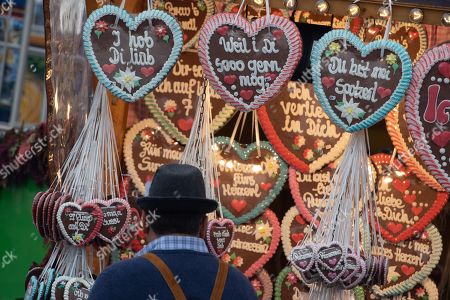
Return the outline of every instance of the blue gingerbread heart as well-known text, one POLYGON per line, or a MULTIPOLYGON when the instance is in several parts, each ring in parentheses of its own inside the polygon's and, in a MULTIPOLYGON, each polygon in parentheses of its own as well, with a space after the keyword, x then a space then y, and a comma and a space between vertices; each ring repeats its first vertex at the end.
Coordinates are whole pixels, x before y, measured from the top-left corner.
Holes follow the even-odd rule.
POLYGON ((334 30, 324 35, 313 47, 311 58, 314 90, 324 110, 333 122, 348 132, 355 132, 370 127, 384 118, 386 114, 394 108, 403 97, 412 77, 412 64, 409 55, 401 45, 391 40, 379 40, 365 45, 357 36, 346 30, 334 30))
POLYGON ((134 102, 142 98, 158 86, 169 73, 181 54, 183 43, 183 34, 179 24, 173 16, 161 10, 147 10, 133 17, 124 10, 112 5, 107 5, 92 12, 84 26, 83 36, 85 52, 93 71, 101 83, 116 96, 128 102, 134 102))

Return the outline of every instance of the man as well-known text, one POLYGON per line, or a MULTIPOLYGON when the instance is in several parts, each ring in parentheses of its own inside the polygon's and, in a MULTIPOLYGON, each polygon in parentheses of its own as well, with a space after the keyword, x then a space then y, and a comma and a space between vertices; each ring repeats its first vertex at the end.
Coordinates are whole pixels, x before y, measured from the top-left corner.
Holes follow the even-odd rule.
POLYGON ((200 170, 193 166, 176 164, 160 166, 154 177, 148 196, 138 199, 138 205, 155 216, 154 222, 150 224, 149 235, 150 243, 139 253, 140 257, 114 264, 101 273, 95 283, 89 296, 89 300, 100 300, 121 299, 128 300, 215 299, 230 299, 234 300, 249 299, 257 299, 254 289, 246 277, 237 269, 226 264, 210 254, 203 239, 207 224, 206 213, 216 210, 217 204, 216 200, 206 199, 204 183, 200 170))

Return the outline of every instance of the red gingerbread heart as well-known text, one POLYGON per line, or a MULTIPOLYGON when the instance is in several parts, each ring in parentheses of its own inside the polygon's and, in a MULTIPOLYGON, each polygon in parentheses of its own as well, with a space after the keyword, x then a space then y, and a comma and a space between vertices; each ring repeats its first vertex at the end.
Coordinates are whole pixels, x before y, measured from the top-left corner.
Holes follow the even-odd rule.
POLYGON ((447 202, 448 194, 444 192, 437 191, 421 181, 417 176, 403 165, 400 161, 395 159, 391 165, 391 155, 381 154, 376 154, 371 157, 373 162, 376 166, 377 180, 377 203, 378 219, 379 223, 377 228, 385 239, 391 242, 396 243, 403 241, 415 236, 417 232, 421 232, 437 215, 442 209, 447 202))

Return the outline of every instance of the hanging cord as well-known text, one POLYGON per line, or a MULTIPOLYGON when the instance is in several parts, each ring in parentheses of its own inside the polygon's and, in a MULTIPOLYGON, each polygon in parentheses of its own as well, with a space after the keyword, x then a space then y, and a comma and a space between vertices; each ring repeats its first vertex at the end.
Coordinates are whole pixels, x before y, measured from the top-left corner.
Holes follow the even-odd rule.
POLYGON ((258 157, 261 157, 260 137, 259 130, 258 117, 256 111, 253 111, 254 119, 253 117, 254 121, 255 135, 256 139, 257 151, 258 157))
MULTIPOLYGON (((118 25, 119 19, 119 15, 117 15, 115 19, 114 26, 115 29, 118 25)), ((120 7, 120 10, 123 10, 124 9, 126 0, 122 0, 120 7)))
POLYGON ((236 23, 238 18, 240 15, 242 11, 244 5, 246 1, 247 0, 242 0, 241 4, 240 4, 238 12, 236 14, 234 21, 234 23, 236 23))
MULTIPOLYGON (((153 0, 147 0, 147 9, 149 13, 153 10, 153 0)), ((150 16, 149 16, 148 20, 150 28, 152 28, 153 24, 152 26, 152 20, 150 16)))
POLYGON ((241 111, 239 114, 236 122, 231 136, 229 140, 229 144, 226 149, 225 152, 228 153, 231 149, 233 143, 235 139, 236 134, 240 123, 241 123, 241 120, 244 114, 245 113, 241 111))
MULTIPOLYGON (((386 26, 384 35, 383 40, 389 40, 389 35, 391 30, 392 18, 392 0, 384 0, 383 5, 386 6, 387 4, 389 11, 389 17, 386 26)), ((381 56, 382 60, 384 56, 384 52, 385 48, 383 46, 381 49, 381 56)))

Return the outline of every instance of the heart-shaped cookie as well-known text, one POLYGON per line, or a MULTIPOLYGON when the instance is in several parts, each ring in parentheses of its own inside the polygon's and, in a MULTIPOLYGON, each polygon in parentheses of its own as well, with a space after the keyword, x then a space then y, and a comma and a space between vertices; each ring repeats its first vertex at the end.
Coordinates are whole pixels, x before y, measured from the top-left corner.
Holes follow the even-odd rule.
MULTIPOLYGON (((201 96, 204 92, 203 83, 203 73, 197 52, 187 51, 182 53, 174 68, 159 86, 151 93, 145 97, 145 102, 153 115, 158 122, 174 139, 181 143, 186 144, 189 138, 196 112, 197 105, 199 100, 203 101, 201 96)), ((235 109, 222 101, 217 93, 211 88, 211 113, 213 118, 212 125, 212 130, 216 131, 226 124, 234 114, 235 109)))
POLYGON ((271 279, 269 275, 265 269, 262 269, 259 271, 250 278, 249 279, 252 285, 255 290, 257 297, 260 300, 270 300, 272 299, 273 291, 273 285, 271 279))
MULTIPOLYGON (((429 225, 419 238, 415 238, 407 241, 396 244, 384 243, 384 253, 389 259, 389 267, 387 279, 387 284, 382 286, 376 285, 373 286, 373 291, 377 296, 382 297, 392 296, 401 294, 409 290, 426 278, 431 273, 433 269, 439 261, 442 250, 442 239, 437 229, 434 225, 429 225)), ((373 254, 377 256, 382 253, 381 249, 373 249, 373 254)))
POLYGON ((311 174, 304 174, 297 171, 291 167, 289 169, 289 185, 292 196, 299 211, 308 223, 312 221, 317 210, 325 208, 326 202, 322 200, 328 193, 327 191, 336 167, 336 163, 333 162, 328 164, 320 170, 317 171, 311 174))
POLYGON ((227 152, 230 139, 226 137, 215 137, 214 155, 214 159, 217 169, 219 182, 220 198, 224 215, 228 218, 232 219, 236 224, 241 224, 255 217, 263 212, 265 208, 269 206, 281 190, 287 178, 287 166, 273 149, 268 142, 262 141, 260 145, 261 156, 258 156, 257 144, 255 143, 243 147, 234 141, 229 152, 227 152), (270 188, 266 188, 268 183, 270 183, 270 188))
POLYGON ((236 226, 234 238, 228 252, 222 255, 221 259, 226 262, 236 267, 249 278, 259 270, 274 254, 277 248, 280 238, 280 225, 276 216, 270 209, 265 209, 264 213, 247 223, 236 226))
MULTIPOLYGON (((439 293, 438 289, 436 285, 430 278, 427 278, 421 282, 417 284, 410 290, 405 292, 400 295, 395 296, 394 295, 395 299, 421 300, 439 300, 439 293)), ((355 298, 355 300, 381 300, 381 298, 374 294, 371 290, 366 291, 365 299, 364 297, 361 299, 355 298)), ((384 296, 383 299, 387 299, 384 296)), ((388 298, 391 299, 393 298, 388 298)))
POLYGON ((297 208, 294 206, 288 210, 283 218, 281 225, 281 237, 283 249, 286 257, 289 257, 293 248, 301 242, 307 234, 309 230, 309 223, 306 222, 300 214, 297 208))
POLYGON ((133 182, 141 194, 145 194, 146 185, 150 184, 158 167, 165 164, 179 162, 184 148, 175 141, 152 119, 144 119, 130 128, 126 134, 124 144, 124 150, 125 164, 133 182))
POLYGON ((336 242, 332 242, 325 245, 317 245, 317 254, 315 264, 317 270, 320 266, 327 270, 333 271, 337 270, 339 265, 344 261, 346 254, 340 244, 336 242))
POLYGON ((448 98, 450 91, 450 43, 445 43, 427 51, 416 64, 414 70, 413 79, 407 93, 406 100, 406 119, 409 131, 414 141, 415 148, 428 170, 442 186, 445 190, 450 191, 450 159, 448 142, 450 142, 449 120, 448 109, 450 105, 448 98))
POLYGON ((106 201, 102 200, 96 199, 90 202, 97 204, 101 208, 103 216, 103 222, 101 227, 98 233, 98 237, 104 241, 108 243, 113 243, 113 241, 121 236, 121 235, 126 229, 129 223, 131 215, 131 210, 130 206, 126 200, 117 198, 106 201))
POLYGON ((222 256, 229 248, 233 239, 235 228, 234 222, 229 219, 224 218, 222 219, 214 219, 209 221, 206 233, 206 238, 208 246, 211 252, 218 257, 222 256))
MULTIPOLYGON (((399 44, 404 45, 413 62, 417 61, 428 47, 428 42, 426 28, 420 24, 401 22, 392 22, 394 23, 390 26, 389 39, 399 43, 399 44)), ((366 44, 374 41, 383 39, 385 33, 387 21, 378 19, 369 19, 363 28, 360 29, 359 35, 366 44)))
POLYGON ((355 35, 345 30, 333 30, 324 35, 313 47, 311 58, 311 64, 313 68, 313 82, 316 95, 324 110, 333 122, 348 132, 355 132, 369 127, 381 120, 388 112, 394 108, 403 97, 412 76, 412 65, 408 54, 404 48, 396 42, 383 40, 373 42, 366 45, 355 35), (334 84, 325 86, 324 82, 334 79, 334 84), (383 56, 380 54, 384 48, 383 56))
POLYGON ((72 279, 72 277, 66 276, 58 276, 54 281, 51 287, 51 295, 50 299, 53 300, 63 300, 64 298, 64 290, 66 285, 68 281, 72 279))
POLYGON ((103 213, 99 206, 93 203, 86 202, 81 205, 73 202, 66 202, 59 207, 57 214, 57 220, 59 228, 65 239, 74 246, 82 246, 88 243, 94 239, 102 226, 103 222, 103 213))
POLYGON ((398 150, 398 154, 401 161, 406 164, 411 171, 417 175, 420 180, 434 189, 442 191, 443 189, 433 176, 426 170, 426 168, 415 149, 415 145, 407 127, 406 120, 405 105, 405 101, 401 101, 399 105, 390 112, 385 118, 387 130, 394 146, 398 150))
POLYGON ((166 12, 159 10, 147 10, 134 17, 129 15, 126 11, 118 7, 110 5, 106 5, 92 12, 84 25, 83 36, 85 53, 91 66, 99 81, 116 96, 126 101, 133 102, 141 99, 159 85, 175 64, 181 52, 183 45, 183 34, 179 24, 175 18, 166 12))
POLYGON ((87 300, 89 297, 89 295, 92 284, 83 278, 70 278, 72 279, 68 280, 65 286, 64 291, 64 300, 76 300, 80 299, 87 300))
POLYGON ((304 299, 309 299, 309 287, 300 280, 298 276, 295 275, 294 270, 289 267, 285 267, 278 275, 276 279, 275 286, 275 300, 281 300, 304 299))
POLYGON ((199 31, 207 19, 214 14, 215 8, 215 2, 212 0, 195 0, 191 1, 179 0, 153 0, 153 4, 155 8, 168 12, 176 18, 180 23, 183 34, 183 39, 184 43, 183 50, 191 48, 195 48, 198 40, 199 31))
POLYGON ((291 261, 300 272, 306 272, 311 270, 315 266, 315 262, 317 257, 317 249, 314 244, 306 244, 299 247, 295 247, 289 252, 287 257, 289 261, 291 261))
POLYGON ((277 94, 281 88, 291 77, 301 57, 302 45, 300 34, 295 24, 286 18, 273 15, 260 18, 250 23, 243 17, 228 13, 222 13, 213 16, 206 22, 200 33, 198 52, 205 76, 222 99, 239 110, 247 112, 257 109, 277 94))
POLYGON ((60 241, 64 239, 63 235, 59 229, 57 218, 58 211, 60 206, 64 203, 69 202, 73 199, 71 197, 69 194, 65 194, 57 199, 57 203, 56 201, 54 208, 53 206, 52 221, 52 234, 55 238, 55 241, 60 241))
POLYGON ((446 192, 440 192, 431 188, 419 180, 415 174, 408 169, 400 161, 394 160, 391 166, 391 155, 383 154, 377 154, 370 157, 376 166, 377 174, 377 206, 379 225, 379 230, 384 238, 394 243, 408 239, 420 232, 433 220, 447 203, 448 195, 446 192))
POLYGON ((315 95, 312 84, 305 84, 289 81, 287 85, 283 87, 277 96, 258 110, 258 118, 265 134, 270 142, 283 159, 291 166, 304 173, 311 173, 320 169, 326 164, 338 158, 342 153, 349 139, 350 135, 337 126, 332 123, 327 115, 322 109, 315 95))

